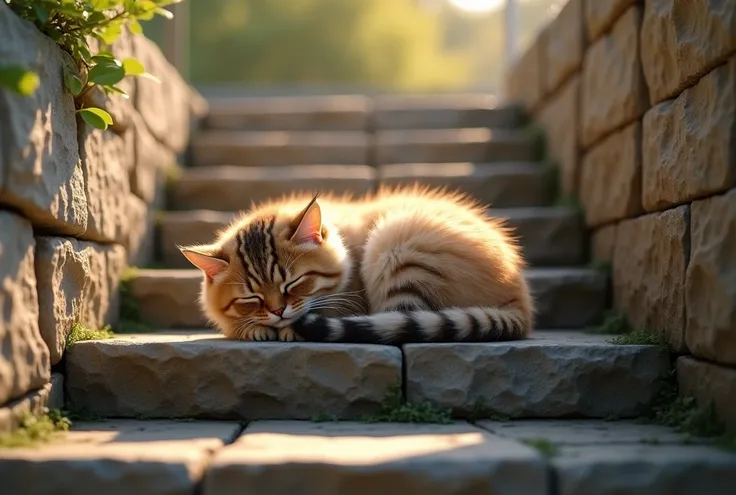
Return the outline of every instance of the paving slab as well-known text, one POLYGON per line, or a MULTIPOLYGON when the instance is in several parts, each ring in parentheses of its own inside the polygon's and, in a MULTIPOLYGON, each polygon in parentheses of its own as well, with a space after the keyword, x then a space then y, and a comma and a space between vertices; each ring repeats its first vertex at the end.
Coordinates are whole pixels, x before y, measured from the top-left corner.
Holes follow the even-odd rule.
POLYGON ((135 493, 150 495, 190 495, 194 493, 214 452, 237 435, 241 428, 237 423, 206 421, 161 421, 107 420, 109 421, 75 424, 72 429, 50 443, 28 448, 0 449, 0 472, 4 493, 16 495, 56 495, 63 494, 86 495, 128 495, 135 493))
POLYGON ((203 483, 203 495, 225 495, 247 493, 268 493, 274 495, 366 495, 378 493, 450 495, 471 494, 539 495, 547 493, 547 470, 544 460, 532 449, 463 423, 443 425, 279 422, 255 422, 249 426, 236 442, 219 452, 215 457, 203 483))
POLYGON ((488 95, 483 97, 459 100, 452 100, 433 98, 375 98, 372 116, 372 128, 378 131, 404 129, 437 129, 485 127, 499 129, 510 129, 517 128, 525 123, 525 114, 520 105, 499 105, 493 96, 488 95))

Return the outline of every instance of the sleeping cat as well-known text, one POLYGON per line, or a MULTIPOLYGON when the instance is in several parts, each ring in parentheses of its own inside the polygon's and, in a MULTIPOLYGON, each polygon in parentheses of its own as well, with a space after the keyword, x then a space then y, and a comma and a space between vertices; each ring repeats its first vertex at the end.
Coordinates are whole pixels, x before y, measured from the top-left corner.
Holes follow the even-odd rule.
POLYGON ((230 339, 400 344, 422 342, 476 342, 524 339, 532 329, 535 309, 523 271, 526 262, 502 220, 489 218, 481 205, 461 194, 417 186, 408 188, 384 189, 356 201, 346 197, 293 196, 253 207, 220 233, 213 244, 181 247, 182 254, 203 272, 200 304, 207 318, 230 339))

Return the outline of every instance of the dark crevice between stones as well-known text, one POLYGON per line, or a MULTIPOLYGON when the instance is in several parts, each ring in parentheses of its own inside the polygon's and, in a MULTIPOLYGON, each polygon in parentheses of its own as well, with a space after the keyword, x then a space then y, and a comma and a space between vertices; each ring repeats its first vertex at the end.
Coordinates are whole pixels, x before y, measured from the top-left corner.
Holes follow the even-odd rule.
POLYGON ((407 375, 408 373, 406 363, 406 358, 403 345, 401 348, 401 388, 403 400, 405 404, 408 400, 407 385, 407 375))
POLYGON ((550 462, 547 466, 547 495, 560 495, 559 478, 558 473, 555 467, 550 462))
POLYGON ((206 477, 208 476, 211 464, 217 453, 228 446, 232 444, 243 434, 249 423, 248 421, 244 421, 239 423, 238 427, 231 436, 223 440, 223 444, 221 447, 212 450, 207 453, 202 472, 202 476, 195 483, 193 488, 192 495, 204 495, 204 482, 206 477))

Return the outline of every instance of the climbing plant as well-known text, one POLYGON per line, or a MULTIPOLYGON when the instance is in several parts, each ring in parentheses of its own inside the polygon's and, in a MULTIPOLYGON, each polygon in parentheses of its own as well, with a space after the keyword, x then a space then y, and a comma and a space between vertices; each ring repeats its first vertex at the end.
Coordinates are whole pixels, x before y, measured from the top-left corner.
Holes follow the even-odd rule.
MULTIPOLYGON (((17 15, 33 23, 40 31, 48 36, 73 57, 79 70, 64 74, 65 88, 74 95, 80 116, 91 125, 103 130, 113 123, 111 116, 103 109, 85 105, 83 98, 94 86, 99 88, 107 95, 118 94, 127 99, 127 94, 116 85, 127 76, 157 79, 148 73, 140 61, 131 57, 120 60, 111 53, 110 47, 126 29, 134 35, 142 33, 141 21, 147 21, 158 15, 171 19, 174 15, 163 7, 183 1, 181 0, 3 0, 17 15), (98 40, 92 47, 90 40, 98 40)), ((0 66, 0 85, 23 95, 31 95, 39 85, 39 78, 33 71, 16 64, 0 66)))

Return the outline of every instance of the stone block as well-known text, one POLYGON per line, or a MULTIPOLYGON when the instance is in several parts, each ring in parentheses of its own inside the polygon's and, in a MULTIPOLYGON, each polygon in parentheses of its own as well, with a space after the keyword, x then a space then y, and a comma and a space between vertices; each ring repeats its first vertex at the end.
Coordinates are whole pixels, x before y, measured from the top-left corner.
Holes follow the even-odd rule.
POLYGON ((736 3, 732 1, 720 1, 698 0, 687 1, 669 0, 648 0, 645 7, 641 33, 641 54, 644 72, 651 101, 655 103, 676 96, 680 91, 696 82, 699 78, 724 61, 736 51, 736 3))
POLYGON ((0 29, 3 39, 0 49, 0 61, 24 65, 38 74, 41 84, 32 96, 24 97, 0 88, 0 133, 3 145, 0 151, 0 205, 9 206, 30 219, 35 227, 76 235, 82 234, 87 226, 87 202, 83 172, 79 162, 74 101, 72 95, 66 92, 63 85, 63 71, 73 69, 73 62, 51 39, 40 33, 34 25, 17 17, 4 2, 0 7, 0 29))
POLYGON ((47 404, 47 408, 52 409, 62 410, 65 408, 64 393, 64 376, 60 373, 52 373, 51 377, 49 394, 47 404))
POLYGON ((560 168, 560 183, 561 191, 566 194, 574 194, 578 192, 579 170, 579 107, 580 77, 576 75, 566 82, 560 90, 551 97, 538 112, 537 117, 539 123, 543 126, 546 133, 547 153, 550 159, 558 164, 560 168))
POLYGON ((41 336, 38 323, 39 315, 39 307, 36 278, 34 271, 34 242, 32 226, 27 220, 10 212, 0 211, 0 405, 47 384, 50 378, 49 352, 41 336))
POLYGON ((543 48, 544 52, 544 63, 546 68, 543 72, 545 93, 549 94, 556 90, 562 83, 579 70, 582 64, 585 40, 583 21, 583 0, 569 0, 564 5, 559 13, 547 28, 545 37, 546 42, 543 48))
POLYGON ((610 29, 618 18, 632 5, 639 3, 638 0, 585 0, 584 10, 585 14, 585 22, 588 37, 592 40, 599 38, 602 34, 610 29))
POLYGON ((77 342, 67 353, 67 401, 75 407, 105 415, 128 417, 143 415, 157 417, 202 417, 222 419, 310 419, 316 415, 333 415, 340 419, 354 419, 376 411, 387 392, 401 380, 401 350, 391 346, 294 343, 287 345, 279 342, 261 343, 226 340, 211 332, 172 332, 134 335, 121 335, 109 340, 77 342))
POLYGON ((611 263, 613 261, 615 250, 616 234, 617 224, 611 224, 595 230, 592 235, 592 256, 594 260, 598 261, 611 263))
POLYGON ((529 447, 462 423, 447 425, 336 423, 289 422, 255 422, 248 426, 240 438, 217 453, 203 483, 203 495, 232 495, 244 493, 267 493, 275 495, 289 495, 296 492, 305 495, 365 495, 378 493, 456 495, 475 493, 522 495, 543 495, 547 489, 547 467, 542 457, 529 447))
POLYGON ((155 233, 156 211, 151 207, 142 199, 132 194, 127 197, 127 204, 130 227, 122 241, 127 253, 127 258, 129 263, 136 266, 142 266, 148 264, 152 259, 154 255, 155 243, 155 233))
POLYGON ((504 90, 509 102, 518 102, 528 111, 534 111, 543 100, 544 94, 543 74, 545 69, 543 60, 544 58, 545 32, 541 31, 537 37, 529 46, 527 50, 516 62, 507 73, 504 90))
POLYGON ((643 202, 646 210, 656 210, 723 191, 736 185, 736 56, 729 63, 715 69, 703 78, 694 86, 682 92, 675 100, 662 102, 648 111, 643 120, 643 161, 642 170, 643 202))
POLYGON ((0 435, 8 434, 17 429, 20 425, 24 418, 31 414, 35 415, 40 414, 47 405, 52 387, 52 383, 46 383, 39 388, 31 391, 0 406, 0 435))
POLYGON ((688 356, 682 356, 677 359, 676 369, 680 393, 685 396, 695 397, 699 407, 707 408, 713 405, 718 416, 730 431, 736 432, 736 394, 736 369, 726 367, 704 361, 688 356))
POLYGON ((132 193, 145 201, 149 205, 162 203, 162 192, 167 171, 169 167, 174 166, 177 162, 177 157, 167 146, 157 140, 147 129, 142 119, 138 115, 133 119, 135 126, 134 132, 135 148, 135 154, 131 164, 129 180, 132 193))
POLYGON ((691 212, 690 261, 687 268, 685 287, 685 299, 687 311, 686 337, 688 349, 696 356, 728 365, 736 365, 736 188, 728 193, 692 203, 691 212))
POLYGON ((588 151, 583 158, 580 185, 580 199, 585 211, 586 223, 590 226, 596 226, 614 221, 636 216, 642 212, 641 124, 636 122, 608 136, 588 151))
POLYGON ((117 301, 118 284, 125 265, 125 249, 118 245, 102 245, 70 238, 54 237, 36 237, 35 267, 38 287, 38 297, 40 309, 39 320, 40 332, 50 351, 51 364, 57 364, 61 359, 66 346, 66 340, 76 322, 93 329, 116 323, 118 310, 117 301))
POLYGON ((641 6, 636 5, 628 8, 616 22, 610 32, 593 43, 586 52, 583 65, 581 104, 581 139, 583 146, 587 148, 612 131, 641 117, 649 106, 647 91, 642 72, 639 50, 639 31, 641 20, 641 6))
POLYGON ((661 332, 665 333, 671 346, 678 352, 686 351, 684 330, 685 326, 685 271, 688 262, 689 244, 689 207, 686 205, 660 213, 655 213, 620 222, 617 227, 612 271, 614 306, 627 314, 634 329, 661 332))

